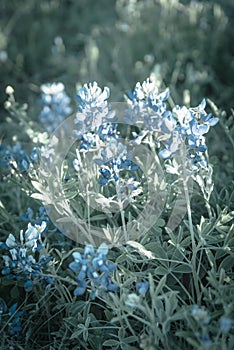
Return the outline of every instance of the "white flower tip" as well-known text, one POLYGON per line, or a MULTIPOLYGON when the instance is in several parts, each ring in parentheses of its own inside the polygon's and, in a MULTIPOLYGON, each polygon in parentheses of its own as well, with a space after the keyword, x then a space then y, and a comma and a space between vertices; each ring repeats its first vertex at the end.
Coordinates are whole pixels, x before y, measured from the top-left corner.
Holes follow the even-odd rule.
POLYGON ((12 86, 8 85, 6 88, 6 91, 5 89, 6 94, 10 95, 14 94, 14 90, 12 86))

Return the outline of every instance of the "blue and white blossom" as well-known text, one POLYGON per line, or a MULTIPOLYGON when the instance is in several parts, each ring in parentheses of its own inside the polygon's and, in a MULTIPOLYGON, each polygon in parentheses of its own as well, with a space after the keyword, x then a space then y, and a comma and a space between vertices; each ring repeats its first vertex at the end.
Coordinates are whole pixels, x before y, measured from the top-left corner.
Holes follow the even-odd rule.
POLYGON ((74 296, 80 296, 84 294, 87 288, 91 291, 91 298, 94 299, 97 295, 102 295, 103 291, 115 291, 118 287, 111 281, 111 274, 116 268, 115 264, 109 262, 107 258, 108 248, 104 242, 99 247, 96 252, 92 245, 85 245, 83 255, 78 252, 75 252, 72 254, 74 261, 69 264, 69 268, 76 274, 76 280, 78 285, 74 292, 74 296))
POLYGON ((21 173, 28 171, 38 159, 38 154, 36 148, 33 148, 33 149, 30 154, 22 148, 22 144, 18 141, 12 146, 6 146, 2 144, 0 146, 0 166, 7 168, 18 169, 21 173))
POLYGON ((25 282, 24 283, 24 287, 26 291, 30 291, 35 283, 39 280, 40 282, 48 284, 53 284, 52 278, 46 276, 44 270, 49 263, 54 259, 41 253, 39 253, 42 249, 44 245, 41 236, 47 225, 44 221, 39 225, 32 225, 30 222, 27 229, 24 234, 22 229, 20 232, 20 240, 19 242, 11 232, 5 242, 0 242, 0 248, 4 249, 7 254, 2 256, 5 266, 1 271, 2 275, 8 276, 6 278, 25 282))
POLYGON ((169 88, 160 93, 155 83, 148 79, 141 84, 140 82, 137 83, 133 91, 128 93, 128 96, 131 108, 127 112, 128 116, 125 118, 126 122, 133 125, 139 122, 143 123, 144 128, 148 130, 158 130, 160 127, 161 120, 164 114, 167 110, 167 107, 165 102, 169 96, 169 88))
POLYGON ((132 152, 127 149, 127 146, 122 143, 116 139, 111 139, 106 145, 104 149, 100 153, 100 158, 94 158, 95 163, 101 166, 99 171, 102 176, 99 181, 101 185, 105 185, 112 177, 117 182, 121 174, 119 173, 123 170, 130 170, 135 171, 139 169, 139 166, 132 161, 132 152))
POLYGON ((24 314, 24 311, 22 311, 18 310, 18 303, 13 304, 8 308, 6 303, 4 299, 0 298, 0 325, 4 327, 4 323, 7 324, 8 328, 8 332, 10 336, 14 336, 19 335, 22 331, 21 319, 24 314))
POLYGON ((108 87, 106 87, 102 90, 95 81, 92 83, 86 84, 77 91, 78 111, 74 120, 76 127, 74 134, 79 138, 86 133, 97 131, 100 126, 104 123, 111 122, 115 120, 115 112, 111 110, 111 109, 107 101, 110 95, 110 91, 108 87))
POLYGON ((60 83, 44 84, 41 87, 41 99, 42 109, 39 115, 39 119, 45 128, 48 132, 52 132, 71 114, 72 110, 70 106, 70 99, 67 95, 63 83, 59 82, 60 83))

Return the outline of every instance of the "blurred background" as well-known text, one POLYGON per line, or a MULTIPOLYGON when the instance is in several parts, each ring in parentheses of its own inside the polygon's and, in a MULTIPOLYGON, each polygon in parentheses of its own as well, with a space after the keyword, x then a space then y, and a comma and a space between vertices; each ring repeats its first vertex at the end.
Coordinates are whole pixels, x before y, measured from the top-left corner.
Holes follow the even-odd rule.
MULTIPOLYGON (((198 1, 182 0, 12 0, 0 0, 0 117, 1 127, 0 138, 1 142, 12 144, 12 138, 18 129, 17 123, 9 127, 7 113, 4 109, 4 102, 7 97, 5 91, 6 85, 13 85, 15 92, 16 100, 21 104, 26 102, 29 106, 28 120, 38 120, 40 91, 41 84, 62 81, 75 109, 76 100, 75 95, 76 85, 96 80, 101 87, 106 85, 111 88, 111 101, 123 101, 125 94, 134 87, 137 81, 143 81, 153 72, 161 83, 162 87, 169 86, 174 103, 195 106, 205 97, 215 102, 219 109, 228 111, 222 114, 219 125, 208 134, 209 151, 214 166, 219 166, 222 176, 216 175, 221 188, 226 178, 224 172, 232 182, 233 166, 233 142, 228 133, 228 129, 234 131, 234 116, 233 107, 234 85, 234 2, 230 0, 198 1)), ((22 140, 26 137, 20 132, 16 138, 22 140)))
POLYGON ((192 105, 196 105, 204 96, 214 100, 221 107, 230 109, 234 90, 234 2, 230 0, 204 1, 166 0, 14 0, 0 0, 0 97, 1 107, 6 98, 5 87, 10 84, 14 87, 17 100, 32 105, 39 95, 41 83, 61 81, 65 84, 70 97, 74 100, 74 90, 76 83, 82 83, 96 80, 101 86, 108 85, 112 92, 112 101, 123 101, 123 94, 132 89, 135 83, 144 80, 152 71, 170 88, 173 99, 180 104, 189 90, 192 105))

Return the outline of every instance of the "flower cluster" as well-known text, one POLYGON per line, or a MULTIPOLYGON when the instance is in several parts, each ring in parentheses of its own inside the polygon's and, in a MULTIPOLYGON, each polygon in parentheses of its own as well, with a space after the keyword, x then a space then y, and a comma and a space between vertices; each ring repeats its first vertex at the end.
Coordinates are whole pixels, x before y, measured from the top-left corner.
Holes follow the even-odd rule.
POLYGON ((3 255, 5 266, 1 271, 2 275, 6 275, 8 279, 20 281, 24 282, 24 287, 26 291, 31 291, 34 283, 38 280, 41 282, 46 283, 53 284, 53 280, 45 274, 43 272, 44 268, 52 261, 52 257, 41 254, 37 254, 43 247, 43 243, 41 237, 41 233, 45 230, 46 226, 46 222, 42 222, 42 224, 33 226, 30 222, 28 225, 28 228, 23 235, 23 230, 20 231, 20 242, 15 238, 13 234, 9 234, 9 235, 5 242, 0 242, 0 247, 7 251, 8 255, 3 255), (35 257, 39 255, 39 259, 35 257))
POLYGON ((200 103, 197 107, 190 108, 175 106, 172 111, 172 117, 174 120, 174 126, 173 131, 170 138, 166 142, 166 147, 160 152, 160 156, 165 159, 170 158, 179 151, 181 144, 185 144, 187 152, 187 157, 191 166, 192 170, 199 170, 199 168, 207 168, 207 162, 204 156, 204 152, 208 149, 205 143, 205 134, 209 131, 210 127, 216 125, 218 122, 218 118, 213 118, 211 114, 207 114, 205 110, 206 104, 205 98, 200 103))
POLYGON ((48 132, 53 132, 65 119, 73 111, 69 105, 70 103, 70 99, 67 95, 65 91, 64 85, 60 82, 60 83, 47 84, 43 84, 41 87, 42 96, 41 94, 41 103, 43 107, 39 115, 39 119, 42 123, 48 132))
POLYGON ((111 124, 115 119, 115 112, 111 110, 111 108, 107 101, 110 95, 110 91, 108 87, 106 87, 102 90, 95 82, 89 84, 85 84, 82 88, 78 89, 77 94, 77 100, 79 104, 77 113, 74 122, 76 126, 76 130, 74 130, 74 134, 80 142, 80 150, 88 150, 95 147, 100 141, 104 141, 109 140, 117 137, 117 124, 111 124))
POLYGON ((166 105, 165 101, 169 98, 169 88, 160 93, 155 83, 148 79, 141 84, 138 82, 135 87, 133 91, 128 93, 128 97, 130 101, 131 108, 128 112, 128 116, 125 120, 130 124, 135 124, 139 122, 143 123, 145 129, 149 130, 149 131, 158 129, 160 121, 165 115, 166 111, 166 105))
POLYGON ((42 225, 43 222, 46 223, 46 226, 43 232, 47 232, 50 222, 48 215, 44 206, 40 206, 38 212, 37 211, 34 215, 34 211, 30 208, 31 207, 27 208, 26 214, 22 213, 19 215, 20 217, 24 222, 31 223, 31 225, 35 226, 36 225, 42 225))
POLYGON ((58 228, 50 219, 48 214, 50 214, 51 207, 49 207, 45 208, 44 206, 40 206, 37 212, 34 212, 30 207, 28 208, 27 209, 26 213, 22 213, 18 216, 20 217, 22 221, 29 223, 33 226, 38 226, 44 225, 46 224, 45 228, 43 231, 42 235, 43 235, 48 232, 46 236, 48 240, 49 234, 55 234, 56 239, 55 240, 53 236, 53 242, 51 242, 51 246, 71 246, 72 243, 58 228))
POLYGON ((141 84, 138 82, 134 88, 133 93, 129 93, 130 107, 126 121, 131 124, 136 124, 140 122, 143 126, 143 130, 138 134, 135 133, 135 143, 140 143, 148 132, 152 133, 162 148, 159 153, 159 156, 164 159, 168 159, 179 153, 182 146, 186 145, 186 154, 191 170, 197 171, 201 168, 206 168, 208 164, 204 155, 207 148, 204 135, 209 131, 210 126, 215 126, 218 122, 218 118, 214 118, 205 112, 206 102, 204 98, 197 107, 189 108, 182 106, 175 106, 172 111, 168 110, 165 102, 169 96, 169 90, 167 89, 163 92, 159 94, 155 83, 148 79, 141 84))
POLYGON ((10 167, 14 169, 18 168, 20 172, 24 172, 28 170, 32 165, 34 163, 38 160, 38 154, 36 148, 33 149, 30 155, 24 150, 23 151, 22 146, 20 142, 15 142, 17 143, 13 146, 8 146, 0 145, 0 165, 5 168, 6 168, 10 167))
POLYGON ((102 177, 100 179, 100 184, 105 185, 113 177, 115 181, 119 181, 119 175, 120 171, 125 170, 130 170, 135 171, 139 169, 139 166, 133 163, 131 159, 132 157, 132 153, 126 149, 128 148, 116 139, 111 139, 107 144, 105 148, 101 152, 101 157, 94 160, 98 165, 105 165, 105 167, 101 167, 99 171, 102 177))
POLYGON ((102 124, 114 121, 115 117, 115 112, 111 110, 110 106, 108 104, 107 100, 110 95, 110 91, 108 87, 104 87, 104 90, 101 89, 96 82, 88 84, 84 84, 84 86, 78 90, 77 95, 77 100, 79 104, 78 108, 78 112, 74 121, 77 128, 74 133, 78 138, 85 134, 90 132, 97 131, 102 124))
POLYGON ((23 311, 19 311, 17 310, 18 306, 18 304, 16 303, 10 306, 9 309, 8 308, 4 300, 2 299, 0 299, 0 324, 2 323, 2 319, 4 315, 5 317, 8 310, 8 317, 7 323, 9 328, 8 330, 10 335, 13 336, 18 335, 22 330, 21 319, 24 313, 23 311))
POLYGON ((74 261, 69 264, 69 268, 76 274, 76 280, 78 284, 77 288, 73 291, 75 296, 79 296, 84 294, 88 286, 91 288, 91 298, 93 299, 97 296, 102 294, 103 291, 115 291, 117 287, 111 280, 110 272, 112 272, 117 267, 112 263, 108 262, 107 256, 108 252, 108 247, 104 243, 99 246, 96 253, 92 245, 85 245, 83 256, 79 252, 75 252, 71 255, 73 255, 74 261))
POLYGON ((201 331, 199 335, 199 339, 202 344, 206 346, 210 346, 211 344, 211 340, 209 335, 207 332, 207 325, 208 325, 210 321, 210 317, 205 309, 206 308, 200 307, 196 304, 192 306, 191 313, 193 317, 196 321, 201 331))
POLYGON ((136 290, 138 294, 138 295, 135 293, 128 294, 126 299, 125 301, 125 305, 126 305, 133 308, 140 304, 141 300, 141 295, 143 298, 146 294, 149 288, 149 283, 147 282, 137 282, 136 285, 136 290))

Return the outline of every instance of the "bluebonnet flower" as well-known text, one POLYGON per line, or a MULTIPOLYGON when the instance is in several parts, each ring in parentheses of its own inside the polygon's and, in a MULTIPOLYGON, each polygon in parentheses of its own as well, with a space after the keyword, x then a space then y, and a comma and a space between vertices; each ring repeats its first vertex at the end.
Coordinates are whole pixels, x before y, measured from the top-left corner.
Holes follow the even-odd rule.
POLYGON ((212 343, 209 335, 207 332, 207 326, 209 323, 211 318, 210 317, 205 307, 200 307, 196 304, 192 306, 191 313, 193 317, 196 321, 199 328, 198 336, 199 340, 205 348, 209 348, 212 343))
POLYGON ((44 267, 52 260, 52 257, 47 257, 43 254, 40 254, 39 258, 36 258, 35 253, 40 251, 43 246, 41 235, 44 231, 46 227, 46 222, 42 222, 42 224, 33 226, 30 222, 28 225, 28 228, 23 235, 23 230, 20 231, 20 243, 13 234, 9 234, 9 235, 5 242, 0 242, 0 247, 8 252, 8 255, 3 255, 2 257, 6 266, 2 270, 2 275, 6 275, 8 279, 13 280, 23 281, 25 290, 30 291, 33 285, 33 281, 37 279, 44 283, 52 284, 53 280, 49 277, 46 276, 43 272, 44 267))
POLYGON ((96 135, 92 134, 94 133, 88 132, 83 135, 81 135, 80 139, 81 143, 80 146, 80 150, 88 150, 93 147, 96 143, 96 135))
POLYGON ((46 235, 43 234, 47 233, 46 238, 47 236, 47 240, 49 236, 48 234, 52 235, 51 234, 55 233, 57 234, 53 237, 53 241, 51 243, 51 247, 54 246, 71 246, 72 242, 52 223, 48 215, 49 213, 50 215, 50 207, 45 208, 44 206, 40 206, 37 212, 35 214, 34 211, 30 208, 28 208, 25 214, 23 213, 19 215, 22 220, 23 221, 29 223, 33 226, 41 226, 43 223, 46 224, 44 231, 43 229, 42 237, 46 235))
POLYGON ((111 110, 110 106, 109 106, 107 101, 110 95, 110 91, 108 87, 104 87, 103 92, 96 82, 86 84, 81 88, 77 92, 77 100, 79 104, 78 108, 78 112, 74 121, 77 128, 74 133, 78 138, 88 132, 97 131, 100 126, 104 123, 111 122, 115 120, 115 112, 111 110))
POLYGON ((19 334, 22 330, 21 319, 24 313, 23 311, 19 311, 17 310, 18 306, 18 304, 16 303, 9 308, 10 322, 8 323, 9 325, 9 334, 12 336, 19 334))
POLYGON ((124 200, 131 201, 142 192, 142 187, 140 186, 140 182, 139 182, 133 177, 129 177, 131 178, 125 179, 119 178, 116 184, 116 189, 118 196, 118 198, 122 201, 126 201, 124 200))
POLYGON ((139 294, 143 296, 145 296, 145 295, 147 292, 149 288, 149 283, 147 282, 139 282, 137 283, 136 284, 136 289, 139 294))
POLYGON ((8 146, 0 145, 0 166, 7 168, 10 167, 14 169, 18 168, 20 172, 24 172, 28 170, 32 165, 34 163, 38 160, 38 157, 37 152, 35 147, 29 155, 25 150, 23 150, 20 142, 15 142, 17 143, 13 146, 8 146))
POLYGON ((169 88, 160 93, 155 83, 148 79, 141 84, 138 82, 135 87, 133 91, 128 93, 128 97, 132 108, 126 112, 129 114, 126 120, 129 124, 135 124, 139 121, 143 122, 145 129, 150 130, 156 130, 160 128, 161 119, 166 111, 166 105, 165 101, 169 98, 169 88))
POLYGON ((70 98, 66 94, 64 86, 60 81, 59 83, 45 84, 44 83, 41 87, 42 96, 41 94, 41 103, 43 107, 39 115, 39 119, 43 124, 48 132, 53 132, 66 118, 72 111, 71 107, 69 106, 70 102, 70 98))
POLYGON ((212 343, 210 338, 209 334, 205 333, 206 334, 201 335, 200 340, 204 346, 209 348, 212 343))
POLYGON ((8 308, 5 302, 1 297, 0 300, 0 325, 5 318, 6 320, 3 325, 3 327, 5 322, 8 326, 8 331, 11 336, 14 336, 19 334, 22 330, 21 319, 24 313, 25 312, 17 310, 18 304, 16 303, 13 304, 8 308), (5 317, 8 316, 7 319, 5 317), (7 315, 7 313, 8 311, 8 315, 7 315))
POLYGON ((140 282, 136 283, 136 290, 140 295, 135 294, 137 293, 132 293, 128 294, 126 299, 125 301, 125 305, 126 305, 133 308, 139 305, 140 305, 141 301, 141 297, 139 296, 145 296, 149 288, 149 283, 147 282, 140 282))
POLYGON ((200 307, 196 304, 192 306, 191 313, 194 319, 198 322, 200 326, 207 325, 210 321, 210 317, 204 307, 200 307))
POLYGON ((79 252, 75 252, 71 255, 73 255, 74 261, 69 264, 69 268, 76 274, 76 278, 78 285, 74 292, 74 296, 79 296, 84 294, 88 286, 92 287, 91 288, 91 297, 92 299, 99 295, 101 295, 103 291, 115 291, 117 288, 117 286, 111 282, 111 277, 110 273, 117 267, 113 263, 109 263, 107 259, 108 247, 103 242, 97 250, 96 253, 92 245, 85 245, 83 256, 79 252))
POLYGON ((133 163, 131 159, 132 157, 132 152, 127 150, 127 147, 116 139, 111 139, 104 148, 101 152, 101 157, 93 160, 99 165, 105 165, 105 167, 102 166, 99 170, 102 176, 100 180, 100 184, 105 185, 112 177, 116 181, 118 181, 120 171, 125 170, 130 170, 135 171, 139 169, 138 165, 133 163))
MULTIPOLYGON (((50 220, 48 216, 47 212, 44 206, 40 206, 38 210, 34 216, 34 212, 30 207, 28 208, 27 209, 25 214, 20 214, 19 216, 23 221, 28 223, 30 222, 32 226, 38 225, 42 225, 43 222, 46 223, 46 226, 43 232, 47 232, 50 224, 50 220)), ((56 230, 56 228, 53 229, 56 230)))
POLYGON ((159 152, 159 156, 164 159, 168 159, 170 158, 178 152, 179 148, 182 143, 182 138, 180 133, 176 130, 175 130, 171 133, 170 138, 167 139, 165 143, 165 148, 159 152))
POLYGON ((220 319, 220 329, 222 333, 228 333, 231 327, 232 323, 232 319, 228 318, 229 317, 222 316, 220 319))
POLYGON ((197 107, 188 108, 184 106, 175 106, 172 111, 167 110, 166 101, 169 96, 169 89, 159 93, 156 83, 148 79, 141 84, 137 83, 132 93, 128 94, 131 108, 126 111, 128 116, 124 119, 130 124, 135 124, 139 123, 143 126, 143 130, 138 134, 134 132, 135 139, 132 143, 138 144, 142 142, 145 137, 150 133, 154 135, 155 140, 161 148, 159 156, 164 159, 170 159, 179 153, 181 146, 185 144, 187 148, 187 154, 188 162, 192 171, 197 171, 201 168, 207 168, 207 163, 203 154, 207 149, 205 142, 205 134, 209 131, 210 127, 218 124, 218 118, 214 118, 211 114, 207 114, 205 110, 206 104, 205 98, 197 107))
POLYGON ((181 145, 186 145, 187 149, 187 158, 189 162, 190 167, 193 171, 197 171, 201 168, 207 168, 207 162, 203 154, 207 149, 205 142, 204 134, 208 133, 210 126, 216 125, 218 121, 218 118, 213 118, 211 114, 207 114, 205 110, 206 102, 204 98, 201 103, 197 107, 191 108, 176 106, 173 108, 172 113, 174 120, 177 120, 177 124, 175 125, 170 138, 167 139, 165 143, 165 148, 159 152, 159 156, 165 159, 173 157, 179 150, 181 145))
POLYGON ((102 123, 104 124, 100 125, 97 131, 97 135, 99 136, 100 140, 105 141, 111 141, 109 140, 113 138, 117 139, 119 135, 117 129, 118 124, 108 123, 102 123))
POLYGON ((129 306, 129 307, 133 308, 139 305, 140 304, 140 300, 141 300, 139 295, 135 294, 136 293, 132 293, 128 295, 126 300, 125 301, 125 305, 129 306))
POLYGON ((87 151, 95 147, 96 147, 99 142, 99 140, 103 141, 103 142, 111 140, 113 138, 118 138, 117 124, 105 123, 101 125, 100 125, 96 133, 92 132, 87 132, 81 135, 80 134, 78 138, 80 141, 80 145, 79 149, 82 151, 87 151))
POLYGON ((40 147, 35 148, 35 152, 37 152, 37 158, 41 160, 42 161, 44 166, 50 168, 50 165, 53 164, 56 159, 56 151, 55 151, 58 144, 58 139, 54 134, 51 139, 49 144, 40 146, 40 147))

